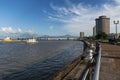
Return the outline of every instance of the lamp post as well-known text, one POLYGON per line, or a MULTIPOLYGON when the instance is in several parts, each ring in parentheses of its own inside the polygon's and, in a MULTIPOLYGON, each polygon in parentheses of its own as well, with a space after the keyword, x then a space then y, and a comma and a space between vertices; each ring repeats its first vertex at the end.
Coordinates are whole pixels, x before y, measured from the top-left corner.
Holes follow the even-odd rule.
POLYGON ((115 21, 113 21, 116 27, 116 40, 117 38, 117 24, 119 24, 119 20, 115 21))

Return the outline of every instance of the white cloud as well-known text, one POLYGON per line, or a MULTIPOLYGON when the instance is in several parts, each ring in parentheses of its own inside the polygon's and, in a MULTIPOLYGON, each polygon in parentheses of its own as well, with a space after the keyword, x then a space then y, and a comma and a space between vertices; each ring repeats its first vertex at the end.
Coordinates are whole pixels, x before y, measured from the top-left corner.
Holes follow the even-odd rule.
POLYGON ((22 31, 19 27, 18 32, 22 32, 22 31))
POLYGON ((17 34, 22 32, 23 31, 19 28, 17 29, 13 29, 12 27, 1 27, 0 31, 11 34, 17 34))
MULTIPOLYGON (((110 4, 106 3, 101 6, 94 6, 88 5, 84 5, 81 3, 80 3, 77 5, 74 4, 69 1, 68 0, 67 4, 71 4, 66 8, 67 7, 59 7, 55 6, 52 4, 50 4, 51 8, 57 13, 53 13, 53 15, 50 15, 49 18, 50 19, 62 22, 64 23, 64 29, 65 29, 69 32, 74 34, 78 34, 78 36, 80 31, 84 31, 86 33, 84 34, 91 35, 92 35, 93 26, 95 25, 95 18, 96 18, 102 15, 107 15, 105 16, 110 17, 111 22, 110 26, 111 24, 111 32, 115 32, 114 29, 115 31, 114 27, 115 29, 113 22, 113 20, 120 20, 120 0, 114 0, 115 4, 110 4)), ((118 28, 118 32, 120 32, 120 28, 118 28)))
POLYGON ((24 38, 28 37, 26 38, 31 37, 29 38, 33 37, 37 37, 39 34, 33 29, 29 29, 25 30, 19 29, 21 28, 14 29, 11 27, 1 27, 0 29, 1 35, 0 36, 5 37, 7 36, 5 35, 15 37, 26 37, 24 38), (3 34, 6 33, 8 34, 3 34))
POLYGON ((36 33, 34 30, 30 29, 29 28, 26 32, 31 35, 37 34, 36 33))
POLYGON ((113 0, 118 4, 120 4, 120 0, 113 0))

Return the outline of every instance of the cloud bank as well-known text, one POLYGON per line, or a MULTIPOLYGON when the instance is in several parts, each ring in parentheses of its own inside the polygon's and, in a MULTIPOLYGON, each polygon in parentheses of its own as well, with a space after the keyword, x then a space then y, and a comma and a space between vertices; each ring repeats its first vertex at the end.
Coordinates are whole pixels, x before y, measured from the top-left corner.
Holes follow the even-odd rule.
MULTIPOLYGON (((111 28, 110 26, 111 29, 110 32, 113 33, 115 32, 115 28, 113 22, 113 20, 120 20, 120 0, 113 0, 114 2, 114 4, 110 3, 112 4, 108 3, 103 3, 103 5, 101 6, 84 5, 81 3, 80 3, 76 5, 72 3, 69 1, 68 0, 66 4, 69 6, 65 7, 64 6, 60 7, 56 6, 55 5, 51 3, 50 6, 54 11, 54 13, 48 15, 50 16, 48 18, 52 20, 58 21, 64 23, 64 29, 72 34, 80 35, 79 34, 80 31, 85 32, 85 34, 89 36, 90 35, 92 35, 92 31, 94 26, 95 26, 95 18, 97 18, 102 15, 107 15, 105 16, 110 17, 111 22, 110 24, 111 28)), ((118 28, 118 32, 120 32, 120 28, 118 28)))
POLYGON ((17 34, 22 32, 23 31, 19 28, 17 29, 13 29, 12 27, 2 27, 0 30, 0 31, 10 34, 17 34))
POLYGON ((12 37, 17 38, 15 37, 26 38, 37 37, 39 34, 35 31, 32 29, 23 30, 19 28, 17 29, 12 28, 14 27, 2 27, 0 28, 0 32, 3 32, 1 33, 4 35, 0 35, 3 39, 4 37, 8 36, 12 37), (4 34, 2 33, 6 33, 7 34, 4 34))

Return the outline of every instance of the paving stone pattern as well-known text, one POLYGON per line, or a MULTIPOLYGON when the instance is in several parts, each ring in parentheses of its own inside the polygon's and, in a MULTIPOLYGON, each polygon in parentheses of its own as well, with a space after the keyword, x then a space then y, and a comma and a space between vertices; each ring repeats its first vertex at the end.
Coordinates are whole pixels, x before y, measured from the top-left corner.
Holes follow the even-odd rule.
POLYGON ((120 80, 120 46, 116 45, 104 44, 103 43, 101 44, 102 50, 101 62, 100 73, 100 79, 98 80, 120 80))

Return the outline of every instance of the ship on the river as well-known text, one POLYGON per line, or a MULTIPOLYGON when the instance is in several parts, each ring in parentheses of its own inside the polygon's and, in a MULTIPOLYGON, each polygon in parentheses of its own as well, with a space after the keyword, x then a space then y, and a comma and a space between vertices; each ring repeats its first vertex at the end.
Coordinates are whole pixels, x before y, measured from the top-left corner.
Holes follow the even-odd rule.
POLYGON ((7 37, 3 39, 2 42, 21 42, 21 40, 13 39, 9 38, 11 37, 7 37))
POLYGON ((26 40, 27 43, 37 43, 38 41, 34 38, 26 40))
POLYGON ((3 42, 12 42, 11 38, 9 37, 7 37, 3 39, 3 42))

